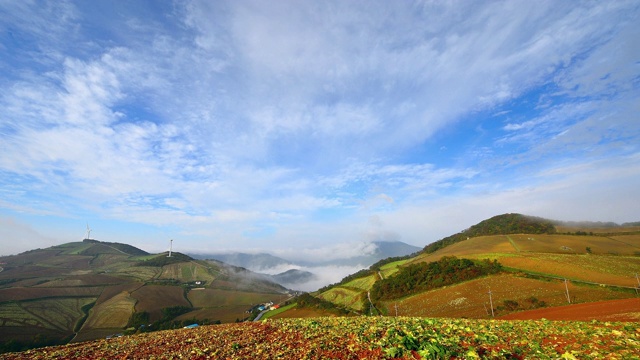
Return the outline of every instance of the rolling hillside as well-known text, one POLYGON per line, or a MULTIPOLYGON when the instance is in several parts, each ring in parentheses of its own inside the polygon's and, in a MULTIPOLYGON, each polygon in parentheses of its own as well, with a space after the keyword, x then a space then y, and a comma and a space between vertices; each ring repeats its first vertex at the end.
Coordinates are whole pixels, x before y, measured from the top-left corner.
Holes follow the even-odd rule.
POLYGON ((636 297, 640 284, 636 276, 640 269, 640 229, 634 226, 609 225, 603 228, 602 223, 590 223, 583 227, 565 223, 515 214, 506 214, 491 218, 458 233, 426 246, 420 254, 410 258, 390 259, 346 278, 342 282, 319 290, 315 296, 339 306, 365 314, 370 313, 411 316, 486 318, 525 310, 552 306, 636 297), (420 274, 415 281, 406 272, 417 274, 429 264, 436 264, 446 258, 467 259, 478 265, 487 259, 498 262, 503 270, 495 274, 479 274, 475 277, 464 277, 459 274, 474 272, 470 270, 427 270, 435 274, 432 281, 420 274), (423 285, 412 288, 407 284, 426 280, 439 286, 423 285), (375 296, 380 287, 387 289, 384 296, 375 296), (446 272, 446 276, 438 278, 439 271, 446 272))
POLYGON ((144 319, 144 324, 156 323, 165 327, 180 326, 179 322, 208 319, 208 321, 233 322, 248 315, 244 312, 256 303, 287 299, 287 289, 258 274, 216 261, 195 260, 183 254, 150 254, 127 244, 110 243, 87 239, 81 242, 74 242, 0 258, 0 350, 19 350, 27 347, 88 340, 123 332, 134 323, 133 319, 144 319))

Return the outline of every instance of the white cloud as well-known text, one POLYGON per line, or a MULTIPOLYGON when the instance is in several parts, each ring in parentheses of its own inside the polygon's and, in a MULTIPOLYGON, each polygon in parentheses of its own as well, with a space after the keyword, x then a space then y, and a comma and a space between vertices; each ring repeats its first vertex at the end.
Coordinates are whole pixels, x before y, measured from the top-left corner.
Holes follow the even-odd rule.
POLYGON ((28 2, 1 4, 3 34, 11 29, 16 40, 0 42, 15 56, 0 59, 4 92, 0 95, 0 152, 0 206, 11 213, 56 214, 68 217, 92 216, 163 227, 205 246, 222 247, 273 243, 304 256, 333 256, 367 249, 334 245, 378 237, 395 238, 420 246, 498 213, 517 211, 561 217, 608 215, 625 221, 637 208, 618 188, 633 192, 638 147, 637 28, 632 22, 638 13, 634 2, 596 3, 535 2, 431 3, 375 2, 219 2, 195 1, 138 13, 134 7, 118 5, 118 16, 97 19, 84 3, 60 2, 43 6, 28 2), (582 201, 592 192, 600 202, 615 197, 625 207, 601 211, 582 201), (597 162, 601 168, 574 167, 575 175, 560 179, 547 170, 597 162), (602 177, 606 170, 624 174, 619 180, 602 177), (570 211, 571 203, 583 205, 580 211, 570 211), (624 161, 629 171, 611 166, 624 161), (609 183, 617 184, 616 190, 604 191, 609 183), (377 216, 382 227, 370 222, 377 216))
POLYGON ((63 240, 59 237, 50 237, 34 229, 29 225, 19 221, 12 217, 0 216, 0 236, 3 240, 2 250, 0 250, 0 256, 4 256, 19 253, 28 250, 39 248, 45 248, 59 244, 63 240), (29 248, 24 248, 26 244, 29 248))

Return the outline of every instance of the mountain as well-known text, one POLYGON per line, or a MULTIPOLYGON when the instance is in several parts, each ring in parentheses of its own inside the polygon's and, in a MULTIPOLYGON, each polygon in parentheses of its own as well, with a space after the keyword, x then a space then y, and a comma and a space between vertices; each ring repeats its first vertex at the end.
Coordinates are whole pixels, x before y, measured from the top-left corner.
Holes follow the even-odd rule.
POLYGON ((272 278, 275 282, 282 285, 286 284, 285 286, 289 287, 293 287, 297 285, 303 284, 317 279, 316 275, 310 272, 296 269, 291 269, 279 274, 273 275, 272 278))
POLYGON ((319 259, 294 261, 285 259, 266 253, 260 253, 256 254, 236 252, 224 253, 188 254, 196 259, 213 259, 224 262, 231 265, 243 267, 258 272, 264 272, 271 273, 273 269, 294 268, 304 267, 308 268, 332 265, 343 266, 368 266, 378 261, 389 257, 406 256, 421 250, 421 248, 398 241, 372 241, 374 250, 370 253, 337 259, 319 259))
POLYGON ((259 303, 284 300, 289 297, 288 290, 267 276, 214 260, 197 260, 180 252, 151 254, 127 244, 104 242, 86 238, 83 242, 73 242, 44 249, 36 249, 16 255, 0 257, 0 312, 2 319, 0 330, 0 351, 14 351, 31 347, 103 338, 108 335, 136 330, 142 325, 157 329, 181 326, 183 322, 234 322, 247 316, 246 310, 259 303))
POLYGON ((373 251, 367 254, 358 255, 344 258, 332 259, 323 261, 320 259, 312 261, 300 262, 307 267, 319 266, 356 266, 367 267, 377 262, 377 261, 391 257, 407 256, 417 252, 422 248, 399 241, 374 241, 370 243, 373 245, 373 251))

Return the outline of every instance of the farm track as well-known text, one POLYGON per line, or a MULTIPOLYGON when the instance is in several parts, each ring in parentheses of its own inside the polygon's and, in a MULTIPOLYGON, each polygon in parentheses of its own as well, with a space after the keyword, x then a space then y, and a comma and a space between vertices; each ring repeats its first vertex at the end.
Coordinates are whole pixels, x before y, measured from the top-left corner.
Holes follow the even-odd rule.
POLYGON ((610 236, 607 236, 605 237, 613 241, 616 241, 629 246, 640 249, 640 246, 617 239, 614 238, 610 236))
POLYGON ((509 241, 516 251, 516 252, 520 252, 521 251, 519 247, 516 245, 514 241, 510 236, 506 235, 506 237, 509 241))

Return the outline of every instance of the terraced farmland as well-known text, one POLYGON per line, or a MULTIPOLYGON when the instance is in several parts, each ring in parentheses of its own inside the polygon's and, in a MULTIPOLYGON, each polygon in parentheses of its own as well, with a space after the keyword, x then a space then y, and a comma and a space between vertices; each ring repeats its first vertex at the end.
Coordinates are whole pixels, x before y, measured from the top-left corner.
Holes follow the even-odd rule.
POLYGON ((85 315, 83 308, 95 301, 95 298, 87 297, 82 298, 77 297, 75 298, 61 298, 0 303, 0 338, 5 338, 10 335, 14 338, 27 340, 32 338, 34 333, 50 336, 70 336, 78 323, 85 315))
POLYGON ((363 300, 366 295, 366 292, 364 292, 360 289, 356 288, 348 288, 343 286, 332 288, 317 296, 322 299, 344 307, 353 309, 357 311, 363 311, 363 300))
POLYGON ((373 285, 378 278, 378 274, 373 274, 375 275, 372 275, 355 279, 340 286, 343 288, 347 288, 358 289, 365 291, 369 290, 373 285))
POLYGON ((130 296, 129 292, 123 291, 117 295, 95 306, 90 310, 90 314, 83 327, 82 330, 85 330, 101 328, 119 328, 121 329, 125 327, 130 317, 133 313, 136 300, 130 296))
POLYGON ((401 261, 397 261, 386 264, 381 267, 380 272, 384 278, 391 276, 396 273, 401 266, 405 264, 409 260, 399 260, 401 261))
MULTIPOLYGON (((534 308, 541 305, 544 300, 544 306, 559 306, 567 304, 565 283, 561 281, 544 281, 517 276, 510 274, 504 274, 497 276, 487 277, 469 281, 463 283, 429 291, 393 301, 386 301, 384 305, 388 314, 395 315, 396 307, 398 315, 403 316, 450 317, 461 317, 482 319, 491 317, 491 304, 493 304, 496 316, 519 310, 534 308), (503 308, 507 300, 514 301, 518 304, 512 308, 503 308), (492 294, 490 299, 489 290, 492 294)), ((619 292, 596 286, 581 286, 568 282, 567 287, 572 303, 581 302, 590 302, 602 300, 624 299, 637 297, 634 292, 619 292)))

